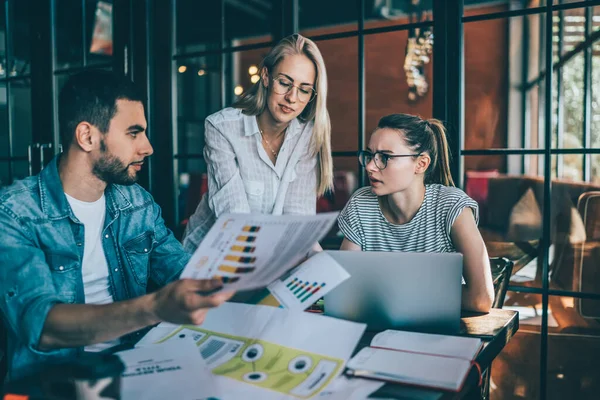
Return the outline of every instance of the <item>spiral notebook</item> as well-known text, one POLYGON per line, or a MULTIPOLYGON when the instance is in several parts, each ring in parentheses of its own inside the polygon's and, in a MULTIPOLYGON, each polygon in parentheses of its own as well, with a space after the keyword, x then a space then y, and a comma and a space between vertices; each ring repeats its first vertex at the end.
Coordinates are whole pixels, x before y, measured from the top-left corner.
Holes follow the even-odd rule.
POLYGON ((371 346, 361 349, 347 364, 347 375, 387 381, 397 383, 433 388, 457 392, 461 390, 471 369, 475 364, 474 359, 482 347, 482 339, 474 338, 391 330, 387 330, 376 335, 371 342, 371 346))

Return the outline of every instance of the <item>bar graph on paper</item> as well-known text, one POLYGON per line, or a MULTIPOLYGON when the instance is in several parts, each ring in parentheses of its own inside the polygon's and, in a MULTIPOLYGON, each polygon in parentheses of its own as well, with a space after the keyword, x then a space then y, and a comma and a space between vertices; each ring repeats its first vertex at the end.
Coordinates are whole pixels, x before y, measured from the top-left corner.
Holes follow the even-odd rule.
POLYGON ((215 277, 222 280, 225 283, 232 283, 240 280, 238 274, 248 274, 256 270, 255 264, 258 258, 251 255, 256 251, 256 247, 252 245, 256 240, 256 235, 260 230, 260 226, 244 226, 240 235, 236 236, 236 242, 229 247, 221 265, 217 266, 218 273, 215 277), (222 274, 228 274, 233 274, 234 276, 222 274))
POLYGON ((268 286, 270 292, 280 305, 279 307, 296 310, 304 310, 309 307, 321 297, 351 276, 334 260, 325 252, 320 252, 305 261, 287 276, 275 282, 268 286))
POLYGON ((322 288, 326 286, 326 282, 312 282, 300 279, 295 276, 287 279, 284 283, 287 289, 302 303, 303 303, 310 299, 318 293, 322 288))

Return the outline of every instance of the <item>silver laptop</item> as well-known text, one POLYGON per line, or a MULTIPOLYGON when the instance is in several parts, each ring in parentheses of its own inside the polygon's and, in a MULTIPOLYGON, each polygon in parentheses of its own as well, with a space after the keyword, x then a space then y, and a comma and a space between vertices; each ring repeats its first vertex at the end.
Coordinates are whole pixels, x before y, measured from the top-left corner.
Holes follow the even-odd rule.
POLYGON ((397 329, 427 332, 458 333, 460 328, 463 256, 459 253, 367 252, 352 251, 326 251, 352 276, 330 292, 324 296, 325 315, 366 323, 369 330, 397 329))

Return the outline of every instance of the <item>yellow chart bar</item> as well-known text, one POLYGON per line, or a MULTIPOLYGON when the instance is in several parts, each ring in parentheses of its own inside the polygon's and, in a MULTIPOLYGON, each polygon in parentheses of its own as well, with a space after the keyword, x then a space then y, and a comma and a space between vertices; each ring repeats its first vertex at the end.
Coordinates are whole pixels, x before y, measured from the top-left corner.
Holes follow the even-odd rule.
POLYGON ((233 245, 231 248, 232 251, 239 252, 248 253, 252 253, 254 252, 256 248, 251 246, 247 246, 233 245))
POLYGON ((224 260, 246 264, 254 263, 256 261, 256 257, 248 257, 233 255, 227 255, 224 260))
POLYGON ((255 241, 256 240, 256 236, 242 236, 244 235, 236 237, 238 238, 235 239, 240 242, 246 242, 251 243, 255 241))
POLYGON ((230 273, 247 273, 251 272, 255 270, 255 267, 239 267, 227 265, 220 265, 218 269, 220 271, 230 273))

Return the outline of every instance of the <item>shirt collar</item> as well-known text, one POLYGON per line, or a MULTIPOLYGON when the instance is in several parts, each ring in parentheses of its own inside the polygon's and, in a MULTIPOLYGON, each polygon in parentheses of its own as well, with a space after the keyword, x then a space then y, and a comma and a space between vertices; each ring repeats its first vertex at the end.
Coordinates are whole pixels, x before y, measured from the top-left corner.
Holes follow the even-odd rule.
MULTIPOLYGON (((42 211, 51 218, 62 218, 72 216, 71 208, 65 195, 58 170, 58 163, 60 159, 60 155, 56 155, 40 173, 38 177, 42 211)), ((117 185, 109 184, 105 190, 105 194, 107 197, 107 207, 114 209, 123 210, 132 206, 127 197, 117 185)))

